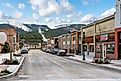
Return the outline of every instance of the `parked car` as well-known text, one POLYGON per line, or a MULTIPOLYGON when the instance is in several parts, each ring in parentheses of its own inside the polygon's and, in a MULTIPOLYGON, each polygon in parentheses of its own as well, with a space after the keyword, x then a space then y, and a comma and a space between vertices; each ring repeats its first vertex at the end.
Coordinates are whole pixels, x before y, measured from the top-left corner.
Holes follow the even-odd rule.
POLYGON ((51 51, 51 49, 47 48, 46 48, 45 52, 50 53, 51 51))
POLYGON ((46 51, 46 48, 44 48, 40 49, 44 52, 46 51))
POLYGON ((66 51, 64 50, 59 50, 57 54, 59 56, 65 56, 66 55, 66 51))
POLYGON ((21 49, 21 54, 29 53, 28 52, 28 48, 24 47, 21 49))
POLYGON ((59 49, 57 48, 53 48, 51 51, 52 54, 57 54, 59 51, 59 49))

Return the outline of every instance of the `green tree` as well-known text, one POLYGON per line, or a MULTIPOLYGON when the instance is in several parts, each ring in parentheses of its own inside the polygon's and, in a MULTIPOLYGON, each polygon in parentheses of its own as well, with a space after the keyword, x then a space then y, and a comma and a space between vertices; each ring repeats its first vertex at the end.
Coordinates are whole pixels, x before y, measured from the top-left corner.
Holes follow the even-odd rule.
POLYGON ((2 53, 9 53, 10 51, 10 47, 8 42, 5 42, 5 45, 3 46, 2 53))

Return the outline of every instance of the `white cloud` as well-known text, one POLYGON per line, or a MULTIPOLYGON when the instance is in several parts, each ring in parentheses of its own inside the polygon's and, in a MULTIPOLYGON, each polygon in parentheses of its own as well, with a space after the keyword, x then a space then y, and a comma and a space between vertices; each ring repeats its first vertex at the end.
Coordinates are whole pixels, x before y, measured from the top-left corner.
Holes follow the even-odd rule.
POLYGON ((4 13, 0 11, 0 18, 2 18, 6 15, 4 13))
POLYGON ((116 9, 114 8, 112 8, 107 10, 101 14, 100 18, 104 18, 114 14, 115 11, 116 13, 116 9))
POLYGON ((83 5, 86 6, 90 6, 96 4, 97 4, 102 0, 81 0, 83 5))
POLYGON ((22 17, 23 13, 22 12, 18 12, 18 11, 14 13, 14 18, 17 18, 18 19, 22 17))
POLYGON ((25 8, 25 5, 23 3, 19 3, 18 6, 18 8, 23 9, 25 8))
POLYGON ((0 22, 4 22, 14 20, 14 18, 10 16, 9 16, 1 11, 0 12, 0 22))
POLYGON ((34 20, 38 20, 40 18, 39 14, 35 13, 33 13, 33 18, 34 20))
POLYGON ((52 19, 48 17, 48 18, 45 19, 45 22, 48 23, 52 21, 52 19))
POLYGON ((57 0, 59 1, 55 0, 30 0, 30 2, 32 5, 32 9, 36 11, 41 15, 39 16, 49 16, 53 14, 58 14, 62 12, 63 11, 71 11, 73 7, 68 1, 69 0, 57 0))
POLYGON ((6 3, 5 6, 11 8, 13 7, 10 3, 6 3))
POLYGON ((82 4, 87 6, 88 4, 89 6, 89 1, 87 0, 82 0, 82 4))
POLYGON ((81 23, 85 23, 85 24, 93 22, 95 19, 95 17, 91 14, 87 14, 89 15, 85 15, 81 20, 81 23))
POLYGON ((70 4, 68 0, 60 0, 61 8, 62 6, 65 11, 72 11, 73 10, 73 6, 70 4))

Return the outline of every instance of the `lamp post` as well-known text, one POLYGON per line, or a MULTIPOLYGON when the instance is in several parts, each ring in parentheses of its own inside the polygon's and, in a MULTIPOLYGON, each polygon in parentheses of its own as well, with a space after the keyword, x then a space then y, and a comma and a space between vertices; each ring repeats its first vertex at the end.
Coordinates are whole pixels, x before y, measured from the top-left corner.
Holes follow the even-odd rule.
POLYGON ((93 37, 94 45, 94 54, 96 58, 96 24, 94 22, 94 39, 93 37))
POLYGON ((81 55, 83 55, 82 61, 83 59, 85 62, 86 58, 85 60, 85 54, 83 50, 83 40, 85 37, 85 36, 82 26, 81 29, 81 55))
POLYGON ((10 61, 12 64, 12 52, 13 50, 11 45, 10 50, 10 61))

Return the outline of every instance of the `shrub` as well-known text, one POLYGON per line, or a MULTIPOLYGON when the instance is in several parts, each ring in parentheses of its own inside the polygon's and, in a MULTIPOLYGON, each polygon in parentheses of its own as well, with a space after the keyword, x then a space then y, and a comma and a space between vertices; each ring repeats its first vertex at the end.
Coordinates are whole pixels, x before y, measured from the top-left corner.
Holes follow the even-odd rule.
POLYGON ((19 64, 18 60, 13 60, 12 64, 19 64))
POLYGON ((9 65, 15 64, 15 65, 19 64, 18 60, 16 59, 15 58, 12 62, 8 59, 4 59, 3 64, 11 64, 9 65))
POLYGON ((2 71, 1 72, 1 73, 5 73, 10 74, 12 72, 10 72, 6 69, 2 71))
POLYGON ((10 51, 10 47, 8 42, 5 42, 5 44, 2 49, 2 53, 9 53, 10 51))

